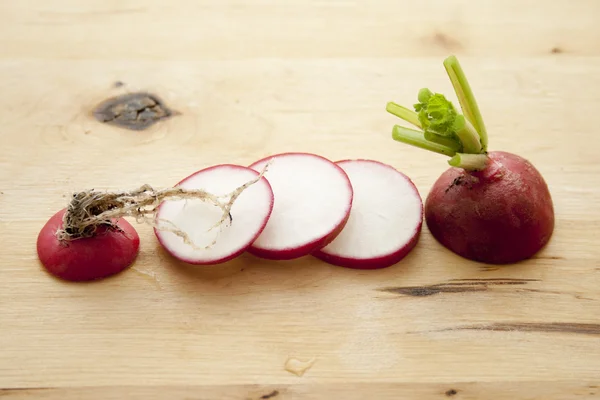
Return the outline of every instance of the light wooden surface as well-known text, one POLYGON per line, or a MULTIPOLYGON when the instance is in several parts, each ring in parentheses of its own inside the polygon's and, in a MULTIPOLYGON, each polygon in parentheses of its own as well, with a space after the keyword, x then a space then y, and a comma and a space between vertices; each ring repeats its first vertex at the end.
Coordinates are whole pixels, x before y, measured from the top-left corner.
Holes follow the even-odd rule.
POLYGON ((3 398, 80 399, 468 399, 600 399, 600 215, 598 110, 600 106, 600 1, 592 0, 516 1, 367 1, 181 0, 0 1, 0 394, 3 398), (333 159, 360 157, 386 161, 410 175, 425 198, 432 183, 446 167, 446 159, 391 141, 391 126, 398 121, 383 110, 388 100, 412 105, 421 86, 452 93, 441 62, 450 53, 458 54, 473 86, 489 130, 491 148, 515 152, 531 160, 546 177, 555 201, 557 227, 550 245, 531 261, 496 269, 456 257, 434 241, 425 227, 417 248, 400 264, 381 271, 354 271, 329 266, 309 257, 291 262, 266 262, 247 255, 216 268, 192 268, 176 263, 160 249, 149 227, 137 225, 143 243, 136 265, 119 276, 92 284, 67 284, 51 278, 40 268, 35 251, 36 235, 49 216, 63 206, 73 190, 131 188, 143 183, 167 187, 200 168, 221 162, 245 164, 281 151, 312 151, 333 159), (93 107, 109 96, 142 89, 152 91, 182 114, 136 133, 101 124, 89 116, 93 107), (315 361, 301 377, 285 370, 287 360, 315 361))

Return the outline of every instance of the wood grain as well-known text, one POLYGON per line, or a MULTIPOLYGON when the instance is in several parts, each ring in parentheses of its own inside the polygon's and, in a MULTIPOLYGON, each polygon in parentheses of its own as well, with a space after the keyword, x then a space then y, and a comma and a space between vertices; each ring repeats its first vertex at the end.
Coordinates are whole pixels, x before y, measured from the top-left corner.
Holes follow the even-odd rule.
POLYGON ((600 394, 600 386, 596 385, 569 381, 559 381, 550 385, 546 382, 527 382, 455 383, 442 384, 436 383, 409 384, 401 383, 358 383, 336 384, 251 385, 205 386, 158 386, 154 387, 142 386, 72 388, 62 388, 4 389, 0 394, 5 399, 20 399, 27 398, 77 400, 84 398, 94 400, 118 400, 124 398, 135 400, 155 400, 167 398, 202 400, 297 400, 345 399, 352 400, 362 400, 366 398, 389 400, 406 400, 419 399, 428 400, 485 399, 514 400, 519 393, 526 393, 529 399, 560 400, 567 398, 588 399, 597 399, 600 394))
POLYGON ((132 0, 0 2, 0 244, 0 398, 82 399, 261 399, 276 392, 271 399, 583 399, 600 397, 600 211, 597 115, 600 102, 600 1, 429 1, 257 1, 213 0, 164 2, 132 0), (412 105, 421 86, 451 94, 451 87, 441 63, 450 52, 458 55, 471 81, 487 125, 491 148, 515 152, 531 160, 547 179, 555 203, 557 226, 550 244, 531 260, 504 268, 470 262, 448 252, 433 239, 425 226, 418 246, 400 264, 380 271, 358 271, 332 267, 309 257, 287 262, 264 261, 246 254, 219 267, 197 268, 175 262, 159 247, 149 226, 137 225, 142 242, 136 265, 118 276, 92 284, 69 284, 52 279, 41 269, 34 250, 37 231, 75 189, 128 189, 147 182, 157 187, 171 185, 195 171, 217 163, 249 164, 260 157, 283 151, 313 151, 331 159, 372 158, 394 165, 412 178, 423 197, 446 166, 445 158, 393 142, 389 134, 397 119, 384 112, 387 100, 412 105), (93 109, 108 97, 138 91, 153 92, 178 114, 139 132, 97 122, 93 109), (284 369, 288 358, 316 361, 301 377, 284 369))

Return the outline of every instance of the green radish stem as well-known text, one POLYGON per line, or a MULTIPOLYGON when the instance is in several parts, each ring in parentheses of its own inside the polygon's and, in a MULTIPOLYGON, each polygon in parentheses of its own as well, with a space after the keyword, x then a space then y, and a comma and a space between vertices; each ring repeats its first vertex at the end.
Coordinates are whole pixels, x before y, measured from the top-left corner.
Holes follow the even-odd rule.
POLYGON ((424 138, 429 141, 448 147, 457 152, 462 151, 462 144, 458 140, 454 138, 450 138, 439 135, 431 131, 424 131, 424 138))
POLYGON ((477 103, 465 74, 457 59, 454 55, 445 59, 443 63, 459 100, 462 109, 468 121, 472 124, 474 128, 479 134, 483 151, 487 150, 488 139, 486 129, 477 103))
POLYGON ((410 123, 419 128, 421 128, 421 124, 419 121, 418 114, 415 112, 393 102, 389 102, 386 107, 386 110, 390 113, 410 123))
POLYGON ((457 152, 449 147, 441 144, 426 140, 422 131, 415 130, 396 125, 393 128, 392 136, 394 140, 418 147, 427 150, 446 155, 451 157, 457 152))
POLYGON ((449 100, 443 94, 435 93, 426 88, 420 90, 418 94, 418 103, 414 105, 415 112, 393 102, 388 103, 386 107, 388 112, 416 126, 419 130, 405 128, 395 125, 392 134, 394 140, 452 157, 449 161, 450 165, 469 170, 476 170, 484 168, 487 163, 487 135, 482 117, 471 89, 464 73, 456 57, 451 56, 444 60, 444 66, 449 76, 459 101, 464 115, 460 114, 449 100))
POLYGON ((463 115, 458 115, 455 124, 462 127, 456 129, 455 133, 459 140, 463 145, 465 153, 475 154, 476 153, 481 153, 482 147, 478 133, 467 119, 463 115))
POLYGON ((451 166, 459 167, 468 170, 481 170, 485 168, 489 159, 488 155, 482 154, 475 154, 457 153, 448 161, 451 166))

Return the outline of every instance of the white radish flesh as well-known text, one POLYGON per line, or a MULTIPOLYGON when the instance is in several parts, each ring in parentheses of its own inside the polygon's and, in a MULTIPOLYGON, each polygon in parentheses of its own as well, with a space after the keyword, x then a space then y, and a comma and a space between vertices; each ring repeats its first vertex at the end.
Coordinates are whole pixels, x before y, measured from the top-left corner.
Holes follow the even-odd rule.
POLYGON ((348 218, 352 204, 353 192, 349 179, 343 170, 334 163, 320 156, 304 153, 283 153, 260 160, 249 167, 261 172, 267 162, 272 161, 265 176, 271 184, 275 198, 273 212, 263 232, 249 249, 252 254, 264 258, 282 260, 293 259, 307 255, 331 242, 343 228, 348 218))
MULTIPOLYGON (((180 200, 168 200, 162 203, 157 214, 158 226, 155 233, 162 246, 174 257, 190 264, 217 264, 233 259, 246 250, 263 230, 272 211, 274 202, 272 188, 264 177, 257 182, 246 188, 235 201, 231 209, 231 222, 228 218, 222 226, 217 226, 223 215, 223 210, 211 202, 194 199, 180 200), (183 238, 162 228, 173 228, 177 228, 186 234, 194 245, 187 244, 183 238)), ((188 189, 201 189, 217 196, 227 195, 237 188, 259 176, 258 171, 242 166, 225 164, 204 169, 182 180, 177 186, 188 189)))
POLYGON ((420 235, 423 219, 423 203, 417 189, 408 177, 390 166, 376 161, 366 160, 345 160, 337 163, 348 174, 354 190, 354 199, 352 209, 347 224, 340 234, 327 246, 317 251, 313 255, 322 260, 343 267, 365 269, 385 268, 397 263, 411 251, 417 243, 420 235))

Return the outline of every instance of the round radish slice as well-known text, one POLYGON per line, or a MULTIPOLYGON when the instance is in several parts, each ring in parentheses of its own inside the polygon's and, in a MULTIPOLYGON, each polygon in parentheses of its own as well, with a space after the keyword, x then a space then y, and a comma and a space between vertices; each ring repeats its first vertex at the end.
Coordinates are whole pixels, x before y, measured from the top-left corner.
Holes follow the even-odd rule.
POLYGON ((132 264, 137 255, 139 246, 139 237, 134 227, 124 219, 112 220, 118 229, 109 229, 103 226, 99 227, 94 237, 82 238, 67 242, 59 241, 56 234, 63 226, 63 219, 66 209, 62 209, 50 218, 39 233, 37 243, 38 256, 45 269, 51 274, 63 280, 79 282, 97 280, 119 273, 132 264))
POLYGON ((354 189, 354 199, 352 209, 347 224, 340 234, 327 246, 317 251, 313 255, 326 262, 343 267, 363 269, 372 269, 388 267, 400 261, 417 243, 420 235, 423 218, 423 207, 422 200, 416 188, 409 178, 392 167, 376 161, 366 160, 345 160, 337 163, 348 175, 354 189))
MULTIPOLYGON (((216 226, 222 218, 223 210, 212 202, 195 199, 177 200, 166 200, 160 206, 157 214, 158 226, 155 233, 162 246, 174 257, 187 263, 200 265, 217 264, 233 259, 245 251, 264 229, 273 208, 273 192, 268 181, 263 177, 257 182, 245 189, 234 202, 230 213, 231 218, 220 226, 216 226), (163 228, 177 228, 186 234, 194 245, 186 243, 183 238, 163 228)), ((258 172, 243 166, 224 164, 201 170, 182 180, 177 186, 186 189, 200 189, 217 196, 227 195, 240 186, 258 177, 258 172)))
POLYGON ((266 259, 285 260, 298 258, 326 245, 334 239, 344 227, 350 212, 353 196, 352 186, 345 172, 334 163, 320 156, 304 153, 283 153, 260 160, 249 167, 261 171, 268 162, 273 161, 265 175, 272 186, 275 197, 273 212, 263 232, 248 250, 252 254, 266 259))

